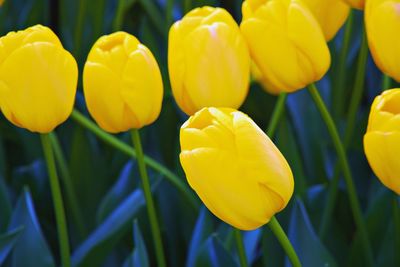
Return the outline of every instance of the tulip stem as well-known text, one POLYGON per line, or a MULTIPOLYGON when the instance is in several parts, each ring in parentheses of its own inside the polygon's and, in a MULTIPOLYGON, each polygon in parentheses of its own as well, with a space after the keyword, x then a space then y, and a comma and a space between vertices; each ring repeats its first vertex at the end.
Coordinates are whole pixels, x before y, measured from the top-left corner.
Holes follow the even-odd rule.
POLYGON ((353 25, 353 12, 351 10, 345 25, 345 30, 339 57, 337 72, 337 78, 335 86, 333 92, 332 90, 333 106, 335 107, 334 114, 334 118, 337 119, 342 114, 344 107, 343 102, 343 95, 345 91, 344 84, 345 84, 346 64, 347 57, 350 45, 352 29, 353 25))
POLYGON ((150 183, 148 175, 146 169, 145 161, 143 152, 140 137, 139 130, 133 128, 132 132, 132 138, 133 144, 136 149, 138 166, 142 183, 143 190, 146 202, 146 206, 150 223, 151 229, 153 236, 153 240, 155 248, 158 265, 160 267, 166 267, 165 257, 162 243, 161 234, 158 222, 153 199, 151 192, 150 183))
MULTIPOLYGON (((357 65, 357 69, 353 93, 352 95, 347 117, 345 134, 344 137, 344 149, 347 149, 350 143, 353 134, 357 111, 362 97, 364 87, 366 66, 368 55, 368 45, 365 31, 363 31, 361 48, 359 53, 357 65)), ((341 168, 339 162, 336 162, 334 169, 334 174, 329 188, 327 202, 326 206, 323 212, 319 234, 319 235, 322 240, 325 236, 328 226, 331 221, 331 217, 336 199, 341 168)))
POLYGON ((390 89, 391 85, 391 80, 390 76, 386 75, 387 74, 382 74, 382 91, 384 91, 388 89, 390 89))
POLYGON ((279 96, 273 112, 266 131, 266 134, 272 139, 284 110, 287 94, 285 93, 281 93, 279 96))
POLYGON ((314 84, 310 84, 308 89, 328 129, 328 131, 331 137, 336 150, 341 167, 343 171, 346 184, 351 207, 353 214, 357 227, 360 232, 363 243, 364 250, 368 266, 373 266, 373 256, 365 224, 364 223, 362 214, 356 191, 353 180, 349 164, 346 157, 346 153, 335 125, 331 116, 316 87, 314 84))
POLYGON ((300 261, 291 243, 275 216, 273 216, 268 224, 269 227, 274 234, 285 251, 293 267, 300 267, 302 266, 300 261))
POLYGON ((51 132, 49 136, 56 161, 59 167, 63 184, 65 188, 66 195, 69 206, 71 210, 71 215, 75 222, 80 238, 82 238, 86 235, 87 231, 86 230, 85 225, 82 219, 83 218, 81 210, 77 200, 76 192, 72 183, 72 179, 69 171, 67 165, 66 160, 63 154, 59 141, 55 132, 51 132))
POLYGON ((68 234, 64 209, 60 186, 58 178, 54 156, 51 144, 50 136, 47 134, 42 134, 41 139, 43 150, 47 165, 48 173, 52 195, 54 208, 56 219, 58 231, 59 242, 61 258, 62 266, 65 267, 71 267, 70 258, 70 251, 68 238, 68 234))
MULTIPOLYGON (((71 118, 77 122, 77 123, 91 132, 106 143, 111 146, 123 153, 131 157, 137 157, 137 152, 133 148, 121 141, 117 138, 105 132, 101 129, 93 122, 87 118, 78 111, 74 110, 71 115, 71 118)), ((180 178, 168 169, 150 157, 144 156, 144 160, 147 165, 166 177, 167 180, 172 184, 179 190, 181 191, 195 211, 199 207, 198 202, 194 197, 193 193, 189 190, 187 185, 182 182, 181 178, 180 178)))
POLYGON ((243 241, 241 230, 234 228, 235 237, 237 245, 237 248, 239 256, 240 263, 242 267, 248 267, 248 265, 245 251, 243 241))

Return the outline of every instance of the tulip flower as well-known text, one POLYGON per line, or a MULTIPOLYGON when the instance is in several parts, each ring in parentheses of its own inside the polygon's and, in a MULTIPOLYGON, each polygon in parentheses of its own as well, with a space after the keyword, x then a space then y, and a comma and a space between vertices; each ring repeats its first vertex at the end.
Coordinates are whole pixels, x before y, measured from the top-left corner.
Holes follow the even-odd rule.
POLYGON ((292 195, 294 187, 292 172, 286 160, 266 134, 246 115, 239 111, 228 108, 211 108, 204 108, 196 113, 183 124, 180 131, 180 140, 181 148, 180 161, 189 183, 210 211, 219 218, 229 224, 241 230, 250 230, 255 229, 267 223, 274 214, 280 211, 286 206, 292 195))
POLYGON ((319 24, 305 3, 298 0, 263 0, 259 1, 247 0, 242 4, 243 19, 240 27, 249 47, 251 56, 262 76, 262 80, 266 90, 272 93, 277 94, 281 92, 293 92, 302 88, 322 78, 327 71, 330 65, 330 56, 324 35, 319 24))
POLYGON ((369 47, 375 63, 381 70, 383 72, 400 82, 400 52, 398 44, 400 40, 399 30, 400 28, 400 15, 399 11, 400 5, 400 0, 371 0, 367 2, 365 9, 365 23, 369 47))
POLYGON ((211 106, 239 108, 244 101, 248 93, 250 70, 250 59, 248 49, 237 24, 226 10, 219 8, 203 7, 194 9, 173 25, 170 30, 169 35, 168 62, 169 73, 173 94, 178 105, 186 114, 191 115, 202 108, 211 106))
POLYGON ((117 32, 112 34, 100 37, 91 49, 84 67, 83 80, 84 93, 88 109, 91 115, 102 129, 111 133, 116 133, 126 131, 133 128, 138 129, 153 122, 158 118, 161 108, 163 96, 163 86, 161 74, 157 63, 150 50, 142 44, 133 36, 124 32, 117 32))
POLYGON ((358 9, 362 10, 363 9, 364 9, 365 2, 367 1, 363 0, 343 0, 346 2, 352 7, 358 9))
POLYGON ((376 175, 384 185, 400 195, 400 159, 399 155, 400 147, 400 89, 392 89, 384 92, 380 95, 376 97, 372 105, 369 117, 367 131, 364 137, 364 148, 369 164, 376 175))
POLYGON ((346 3, 341 0, 303 0, 317 20, 323 30, 326 41, 330 41, 336 34, 345 22, 349 14, 350 8, 346 3))
POLYGON ((78 72, 76 61, 70 53, 64 49, 57 36, 48 28, 40 25, 36 25, 25 30, 16 32, 11 32, 0 38, 0 107, 6 118, 15 125, 29 130, 33 132, 46 133, 50 132, 57 126, 66 120, 72 112, 76 91, 78 72))

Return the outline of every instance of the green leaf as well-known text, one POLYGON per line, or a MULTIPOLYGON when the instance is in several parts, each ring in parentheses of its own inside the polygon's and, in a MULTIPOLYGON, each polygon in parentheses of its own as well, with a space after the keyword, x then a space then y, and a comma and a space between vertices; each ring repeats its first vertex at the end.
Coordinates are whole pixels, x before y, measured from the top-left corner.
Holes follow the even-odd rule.
MULTIPOLYGON (((303 266, 312 267, 322 267, 320 266, 329 267, 338 266, 329 252, 324 246, 316 234, 314 230, 304 205, 300 199, 296 199, 296 201, 292 211, 288 234, 289 238, 292 243, 295 250, 300 259, 303 266)), ((286 266, 290 266, 288 259, 286 262, 286 266)))
POLYGON ((9 231, 2 235, 0 235, 0 266, 1 266, 7 257, 9 253, 14 246, 19 236, 19 235, 24 228, 25 227, 18 227, 13 230, 9 231))
POLYGON ((123 267, 134 267, 138 266, 143 267, 149 267, 149 263, 147 250, 140 230, 139 227, 137 220, 135 220, 133 226, 133 231, 134 245, 135 247, 132 253, 125 261, 123 265, 123 267))
POLYGON ((0 176, 0 213, 1 217, 0 224, 0 232, 4 231, 6 228, 8 224, 11 214, 11 205, 9 196, 6 185, 5 184, 3 180, 3 176, 0 176))
MULTIPOLYGON (((111 251, 121 238, 129 229, 129 225, 138 212, 145 204, 145 200, 141 189, 137 189, 132 193, 107 217, 103 223, 96 228, 93 232, 75 251, 72 256, 72 262, 73 266, 99 266, 107 255, 111 251)), ((159 179, 152 185, 152 189, 155 190, 159 183, 160 179, 159 179)))
POLYGON ((9 227, 9 230, 13 230, 24 227, 20 234, 18 239, 15 244, 11 256, 12 266, 18 267, 22 266, 27 267, 35 267, 39 266, 44 267, 51 267, 55 266, 54 260, 48 245, 42 233, 42 231, 37 218, 33 203, 29 190, 25 188, 14 209, 9 227))
POLYGON ((229 252, 223 245, 221 241, 219 240, 215 234, 208 238, 202 247, 199 253, 199 257, 197 259, 195 267, 237 267, 239 266, 233 257, 229 252))
POLYGON ((136 165, 130 160, 123 168, 117 181, 106 195, 102 200, 99 207, 96 218, 97 223, 100 224, 111 212, 117 208, 119 204, 123 201, 125 197, 129 196, 129 195, 134 187, 133 178, 133 169, 136 165))

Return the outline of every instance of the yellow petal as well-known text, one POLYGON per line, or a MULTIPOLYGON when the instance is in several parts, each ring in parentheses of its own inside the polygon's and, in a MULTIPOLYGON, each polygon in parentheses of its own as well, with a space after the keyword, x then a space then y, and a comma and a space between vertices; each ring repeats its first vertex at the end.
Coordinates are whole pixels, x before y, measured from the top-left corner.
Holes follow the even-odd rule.
POLYGON ((364 137, 364 149, 369 163, 374 172, 383 184, 395 192, 400 195, 400 179, 398 175, 400 172, 400 157, 397 155, 400 150, 400 133, 398 132, 385 133, 381 132, 368 132, 364 137))
POLYGON ((46 133, 51 131, 57 126, 66 120, 72 111, 76 90, 78 70, 77 65, 73 57, 66 51, 57 45, 46 42, 34 42, 36 43, 26 45, 16 50, 6 58, 0 68, 0 81, 6 85, 7 90, 0 90, 2 101, 6 106, 2 109, 6 117, 15 124, 34 132, 46 133))
POLYGON ((157 119, 160 114, 163 96, 163 85, 160 71, 157 63, 150 51, 144 45, 139 45, 138 49, 130 55, 122 75, 123 85, 121 91, 122 97, 125 103, 138 120, 138 124, 133 126, 133 128, 139 128, 152 123, 157 119))

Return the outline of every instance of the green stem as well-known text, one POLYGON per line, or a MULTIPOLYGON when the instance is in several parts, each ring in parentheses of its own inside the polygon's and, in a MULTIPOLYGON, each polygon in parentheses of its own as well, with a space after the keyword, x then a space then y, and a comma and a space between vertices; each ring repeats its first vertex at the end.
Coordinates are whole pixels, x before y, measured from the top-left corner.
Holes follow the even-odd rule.
POLYGON ((147 173, 140 137, 139 130, 135 129, 132 132, 132 140, 137 152, 137 160, 144 194, 146 202, 146 206, 149 218, 151 228, 153 236, 153 240, 155 248, 158 265, 160 267, 166 267, 166 265, 162 242, 160 229, 158 223, 154 202, 152 197, 149 178, 147 173))
POLYGON ((331 116, 316 87, 314 84, 311 84, 308 89, 328 129, 328 131, 331 137, 337 153, 339 162, 343 171, 346 184, 351 207, 356 224, 361 236, 363 242, 363 246, 368 266, 373 266, 373 256, 367 232, 366 227, 364 223, 361 210, 353 180, 350 168, 346 156, 345 150, 343 145, 340 139, 338 132, 331 116))
POLYGON ((391 80, 390 76, 386 75, 387 74, 382 74, 382 91, 384 91, 388 89, 390 89, 391 85, 391 80))
POLYGON ((116 12, 116 14, 115 14, 112 28, 114 32, 118 31, 122 29, 122 25, 124 17, 125 10, 124 5, 125 1, 123 0, 118 0, 116 12))
MULTIPOLYGON (((90 131, 94 134, 99 138, 109 145, 115 148, 121 152, 131 157, 137 157, 136 151, 133 148, 121 141, 117 138, 105 132, 101 129, 93 122, 87 118, 78 111, 74 110, 71 115, 71 118, 77 122, 80 125, 90 131)), ((189 189, 187 185, 183 183, 181 179, 176 175, 168 169, 150 157, 144 156, 145 163, 150 167, 162 174, 172 184, 179 190, 182 192, 188 201, 196 211, 198 207, 198 201, 194 197, 193 193, 189 189)))
POLYGON ((272 217, 268 225, 271 230, 277 238, 279 242, 284 249, 291 262, 293 267, 300 267, 302 266, 298 257, 291 243, 282 228, 278 221, 275 217, 272 217))
POLYGON ((80 53, 82 44, 82 37, 83 27, 85 15, 87 0, 80 0, 79 3, 77 18, 76 24, 75 26, 75 30, 74 41, 75 39, 74 48, 75 55, 78 59, 80 57, 80 53))
POLYGON ((188 13, 192 8, 192 0, 184 0, 183 3, 183 8, 184 14, 188 13))
MULTIPOLYGON (((353 93, 351 99, 350 106, 348 112, 348 117, 347 117, 344 140, 344 147, 346 150, 349 145, 355 128, 355 124, 357 112, 360 104, 364 89, 365 76, 366 66, 368 54, 368 45, 365 31, 363 31, 361 48, 359 54, 357 65, 357 69, 353 93)), ((326 207, 323 212, 320 229, 319 230, 319 235, 322 240, 325 237, 331 218, 336 200, 337 193, 340 176, 341 166, 337 161, 334 168, 334 173, 332 181, 329 189, 326 207)))
POLYGON ((242 267, 248 267, 248 265, 245 251, 243 243, 242 235, 240 230, 235 228, 234 230, 237 247, 237 251, 238 249, 240 263, 242 267))
POLYGON ((78 232, 81 239, 86 235, 87 231, 84 223, 82 219, 82 212, 78 203, 76 193, 74 187, 72 183, 72 179, 64 156, 59 141, 55 132, 51 132, 49 136, 56 161, 59 167, 63 184, 64 185, 68 204, 71 210, 72 217, 77 227, 78 232))
POLYGON ((53 153, 51 145, 51 141, 48 134, 42 134, 41 137, 44 155, 46 160, 52 195, 55 214, 56 218, 58 233, 62 267, 71 267, 70 258, 70 253, 67 228, 65 215, 63 202, 57 172, 53 153))
POLYGON ((333 106, 335 107, 334 114, 334 118, 339 118, 340 114, 342 114, 344 107, 343 95, 345 91, 344 84, 345 86, 346 66, 346 62, 349 49, 350 45, 351 37, 353 22, 353 12, 351 11, 346 22, 345 27, 344 38, 343 40, 339 58, 338 67, 337 79, 336 85, 333 91, 333 106))
POLYGON ((267 134, 271 139, 275 133, 277 127, 284 110, 287 94, 285 93, 281 93, 279 96, 276 104, 266 131, 267 134))

